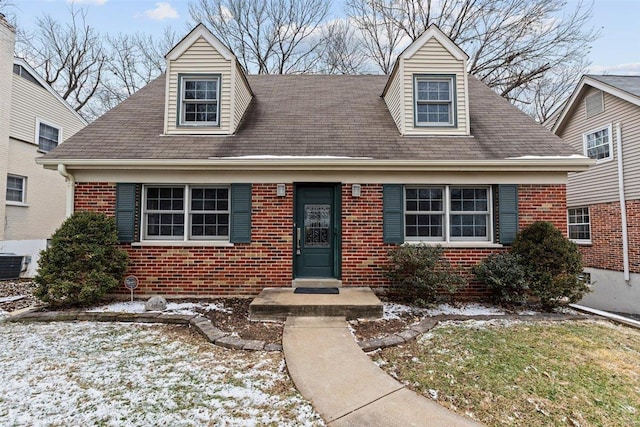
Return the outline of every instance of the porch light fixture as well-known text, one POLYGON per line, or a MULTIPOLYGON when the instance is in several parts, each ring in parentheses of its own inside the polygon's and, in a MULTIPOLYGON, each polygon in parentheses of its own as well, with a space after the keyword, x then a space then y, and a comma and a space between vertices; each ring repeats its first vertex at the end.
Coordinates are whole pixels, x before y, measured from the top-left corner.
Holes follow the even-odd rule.
POLYGON ((361 195, 361 185, 359 184, 352 184, 352 196, 355 197, 360 197, 361 195))
POLYGON ((277 195, 278 197, 282 197, 286 196, 286 188, 285 184, 277 184, 277 195))

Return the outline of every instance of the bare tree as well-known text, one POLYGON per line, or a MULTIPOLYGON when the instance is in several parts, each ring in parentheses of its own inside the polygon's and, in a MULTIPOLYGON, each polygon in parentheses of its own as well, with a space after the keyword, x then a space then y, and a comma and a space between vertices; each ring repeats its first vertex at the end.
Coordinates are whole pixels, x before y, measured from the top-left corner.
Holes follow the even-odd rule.
POLYGON ((318 71, 330 74, 359 74, 366 70, 368 57, 363 46, 363 41, 356 32, 356 28, 344 20, 336 20, 326 25, 322 30, 323 48, 319 55, 319 62, 318 71))
POLYGON ((377 64, 380 70, 385 74, 390 74, 398 53, 399 46, 402 41, 402 29, 397 23, 402 20, 401 16, 397 16, 395 8, 391 7, 391 1, 383 0, 347 0, 346 8, 350 18, 361 32, 364 46, 370 59, 377 64))
POLYGON ((222 42, 233 50, 246 71, 262 74, 306 72, 313 68, 312 58, 322 44, 321 38, 317 36, 317 30, 328 14, 330 2, 325 0, 199 0, 188 4, 192 21, 205 23, 222 42))
POLYGON ((98 107, 104 110, 112 108, 147 84, 163 72, 166 64, 164 56, 177 41, 176 33, 170 27, 166 27, 161 40, 154 40, 151 36, 142 33, 128 34, 119 34, 115 36, 107 36, 105 48, 109 55, 101 87, 98 94, 100 102, 98 107))
POLYGON ((82 112, 84 108, 96 93, 100 85, 107 60, 107 55, 103 46, 100 34, 93 28, 86 23, 86 10, 75 8, 72 3, 70 9, 71 21, 63 26, 49 15, 38 19, 36 25, 37 29, 35 34, 20 41, 22 52, 28 61, 34 65, 48 83, 77 111, 82 112))
MULTIPOLYGON (((591 7, 579 2, 573 11, 565 12, 565 2, 559 0, 346 0, 347 11, 354 19, 365 38, 367 50, 382 72, 387 73, 403 47, 423 33, 432 24, 438 25, 443 32, 469 54, 468 71, 481 79, 501 95, 531 112, 541 106, 534 100, 536 88, 541 89, 554 80, 552 76, 565 68, 582 74, 587 65, 583 60, 584 54, 598 35, 589 24, 591 7), (394 33, 390 28, 395 28, 398 33, 394 33)), ((552 99, 547 97, 547 103, 552 99)))

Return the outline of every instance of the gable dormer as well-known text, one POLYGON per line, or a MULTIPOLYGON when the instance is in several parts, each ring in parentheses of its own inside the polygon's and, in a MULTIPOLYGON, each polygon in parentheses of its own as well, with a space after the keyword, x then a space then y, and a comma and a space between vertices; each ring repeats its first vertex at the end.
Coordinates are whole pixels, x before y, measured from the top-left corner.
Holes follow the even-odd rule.
POLYGON ((435 25, 431 26, 399 55, 382 95, 401 134, 418 136, 435 135, 470 135, 466 68, 468 56, 435 25))
POLYGON ((253 95, 245 75, 233 53, 218 40, 203 24, 199 24, 166 55, 167 64, 166 79, 164 133, 170 135, 187 134, 228 135, 235 132, 252 99, 253 95))

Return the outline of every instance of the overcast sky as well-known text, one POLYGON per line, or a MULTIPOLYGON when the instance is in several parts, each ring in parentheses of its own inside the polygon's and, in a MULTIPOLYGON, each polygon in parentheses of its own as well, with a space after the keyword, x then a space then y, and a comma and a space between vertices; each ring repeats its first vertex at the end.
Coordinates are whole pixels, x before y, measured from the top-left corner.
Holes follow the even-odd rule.
MULTIPOLYGON (((601 30, 602 37, 594 43, 592 51, 588 54, 592 73, 623 74, 631 74, 640 75, 640 0, 594 0, 592 24, 601 30)), ((88 21, 100 31, 115 34, 119 32, 128 33, 139 31, 160 35, 166 26, 171 26, 181 37, 189 31, 188 0, 75 0, 75 4, 88 8, 88 21)), ((69 15, 67 9, 71 0, 13 0, 18 25, 28 30, 32 29, 38 16, 46 13, 62 21, 67 20, 69 15)), ((332 14, 336 17, 343 16, 342 7, 342 0, 334 0, 332 14)), ((577 0, 569 0, 569 7, 575 6, 577 0)))

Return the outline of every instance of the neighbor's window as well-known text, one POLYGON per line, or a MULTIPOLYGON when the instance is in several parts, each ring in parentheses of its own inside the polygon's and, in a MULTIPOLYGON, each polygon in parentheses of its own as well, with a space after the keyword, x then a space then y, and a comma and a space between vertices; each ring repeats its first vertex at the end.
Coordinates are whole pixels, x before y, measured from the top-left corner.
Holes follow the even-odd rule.
POLYGON ((612 129, 611 125, 610 125, 588 133, 583 134, 584 151, 586 156, 592 159, 599 160, 603 160, 612 159, 612 129))
POLYGON ((489 187, 432 186, 424 187, 405 187, 405 240, 424 241, 430 240, 435 241, 490 241, 491 212, 490 191, 489 187))
POLYGON ((180 124, 187 125, 202 125, 217 126, 219 123, 219 77, 212 76, 204 77, 181 77, 180 124))
POLYGON ((416 126, 451 126, 455 124, 454 115, 454 97, 453 93, 455 81, 453 76, 416 76, 414 79, 415 117, 416 126))
POLYGON ((12 202, 25 203, 25 190, 26 178, 21 176, 13 175, 7 175, 6 201, 12 202))
POLYGON ((38 122, 38 133, 37 137, 39 149, 40 151, 47 152, 52 150, 59 145, 61 135, 60 128, 40 122, 38 122))
POLYGON ((572 240, 585 243, 591 241, 590 232, 590 222, 589 207, 580 207, 578 208, 572 208, 568 209, 568 224, 569 238, 572 240))
POLYGON ((192 186, 145 186, 144 213, 144 238, 158 240, 214 240, 227 239, 229 235, 229 187, 192 186))

